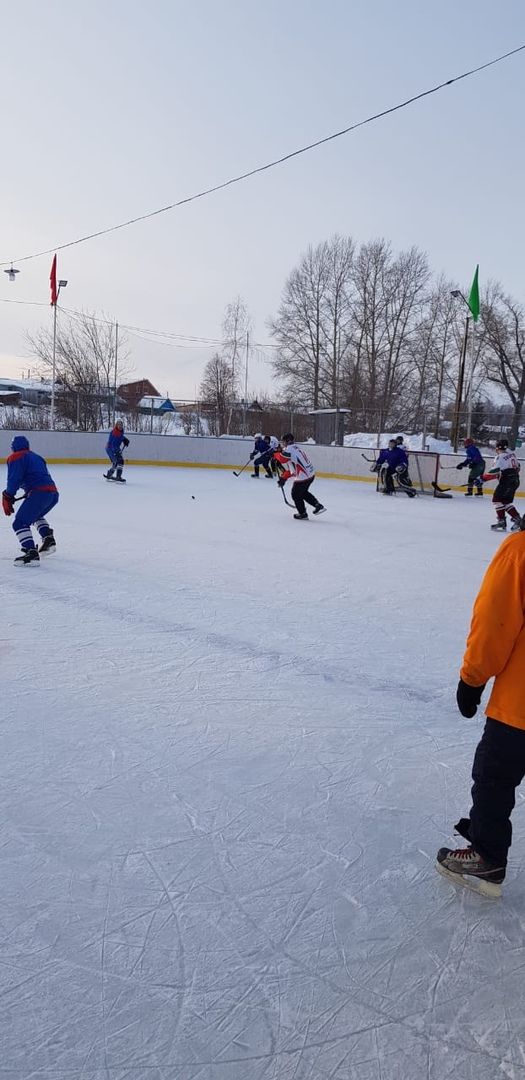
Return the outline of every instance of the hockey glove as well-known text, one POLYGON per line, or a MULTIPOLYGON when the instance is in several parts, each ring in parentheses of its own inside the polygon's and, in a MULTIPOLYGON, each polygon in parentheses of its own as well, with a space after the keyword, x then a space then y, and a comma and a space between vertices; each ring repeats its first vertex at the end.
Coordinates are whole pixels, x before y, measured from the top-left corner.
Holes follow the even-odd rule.
POLYGON ((499 472, 497 473, 488 473, 484 474, 481 476, 481 480, 485 482, 490 482, 490 481, 499 479, 499 472))
POLYGON ((5 515, 8 516, 12 515, 14 512, 14 497, 6 491, 3 491, 2 496, 2 505, 5 515))
POLYGON ((255 451, 251 453, 250 456, 249 460, 251 461, 255 458, 257 451, 256 453, 255 451))
POLYGON ((467 718, 471 718, 476 714, 478 705, 480 704, 482 694, 485 688, 485 684, 475 687, 471 686, 460 679, 458 685, 456 693, 456 698, 459 710, 462 715, 467 718))
POLYGON ((456 469, 459 470, 460 470, 464 467, 464 463, 460 463, 456 465, 456 469))
POLYGON ((280 477, 277 482, 279 487, 282 488, 284 488, 285 487, 286 479, 282 477, 280 477))
POLYGON ((124 446, 127 448, 129 445, 129 440, 127 437, 123 437, 122 441, 124 446))

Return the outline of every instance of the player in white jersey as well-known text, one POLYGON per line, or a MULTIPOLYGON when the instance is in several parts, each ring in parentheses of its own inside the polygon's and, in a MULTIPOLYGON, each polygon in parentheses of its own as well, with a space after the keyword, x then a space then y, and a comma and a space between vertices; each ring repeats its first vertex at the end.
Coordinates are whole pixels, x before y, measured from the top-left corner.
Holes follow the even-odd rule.
POLYGON ((483 481, 498 478, 498 482, 492 500, 496 510, 497 522, 490 527, 494 531, 506 531, 506 513, 512 519, 514 532, 520 529, 521 517, 513 504, 514 496, 520 482, 519 471, 521 467, 514 451, 510 450, 506 439, 501 439, 496 445, 497 454, 489 474, 483 475, 483 481))
POLYGON ((312 464, 304 451, 296 445, 293 434, 288 432, 281 439, 282 450, 276 452, 275 456, 281 463, 285 465, 285 469, 279 481, 279 486, 284 487, 287 479, 293 478, 292 491, 292 498, 297 509, 294 519, 303 520, 308 519, 305 502, 313 507, 313 514, 318 515, 326 509, 309 490, 315 478, 315 472, 312 464))

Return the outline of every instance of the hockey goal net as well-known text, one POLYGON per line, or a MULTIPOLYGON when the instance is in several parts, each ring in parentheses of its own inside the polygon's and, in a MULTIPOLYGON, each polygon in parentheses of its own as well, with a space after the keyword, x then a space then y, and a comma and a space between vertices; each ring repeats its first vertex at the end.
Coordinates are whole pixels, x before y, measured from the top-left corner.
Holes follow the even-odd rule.
POLYGON ((409 468, 409 473, 413 486, 421 493, 432 495, 436 495, 436 490, 434 486, 438 481, 439 467, 439 453, 424 451, 414 451, 410 450, 408 454, 409 468))

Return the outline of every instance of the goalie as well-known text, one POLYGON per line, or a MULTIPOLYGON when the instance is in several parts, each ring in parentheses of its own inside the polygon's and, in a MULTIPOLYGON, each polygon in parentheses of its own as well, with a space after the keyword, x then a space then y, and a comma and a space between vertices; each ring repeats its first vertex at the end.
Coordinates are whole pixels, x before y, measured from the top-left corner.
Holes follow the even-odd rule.
POLYGON ((408 458, 405 449, 397 443, 396 439, 390 439, 387 449, 381 450, 378 459, 373 468, 378 474, 378 489, 385 495, 395 494, 396 486, 405 491, 408 497, 412 498, 416 496, 408 470, 408 458))

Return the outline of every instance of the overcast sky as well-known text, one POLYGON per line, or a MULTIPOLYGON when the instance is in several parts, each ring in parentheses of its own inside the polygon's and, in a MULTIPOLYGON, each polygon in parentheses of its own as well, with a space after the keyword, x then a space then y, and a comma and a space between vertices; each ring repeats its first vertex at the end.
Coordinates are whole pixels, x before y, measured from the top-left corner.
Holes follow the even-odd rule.
MULTIPOLYGON (((70 1, 2 0, 1 7, 2 137, 0 261, 15 260, 169 203, 315 140, 525 42, 524 0, 439 0, 317 0, 152 0, 70 1)), ((519 300, 525 300, 523 195, 525 171, 524 124, 525 52, 394 115, 237 186, 122 231, 66 250, 59 257, 59 275, 70 282, 61 299, 67 307, 105 313, 123 324, 209 338, 220 337, 223 307, 240 293, 254 317, 256 342, 270 342, 267 320, 276 311, 284 281, 306 247, 339 232, 363 241, 385 235, 396 249, 416 245, 427 251, 432 268, 468 284, 479 261, 481 281, 497 277, 519 300)), ((172 348, 129 335, 135 378, 147 377, 174 398, 192 397, 211 352, 196 347, 172 348)), ((0 375, 16 377, 31 366, 26 334, 51 318, 51 308, 0 302, 0 375)), ((16 285, 0 273, 0 300, 48 301, 49 256, 19 264, 16 285)), ((270 387, 271 375, 261 350, 251 360, 250 393, 270 387)))

